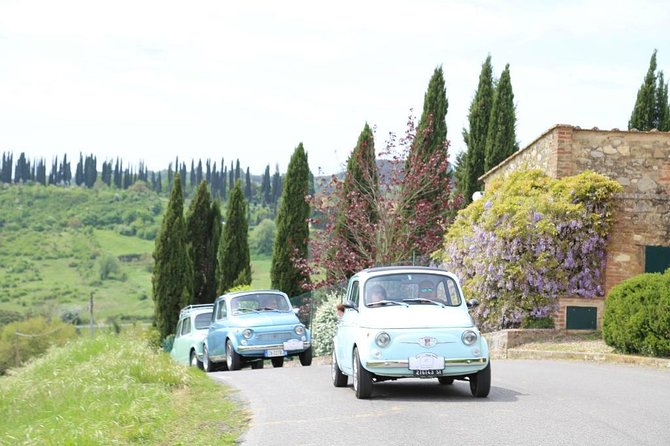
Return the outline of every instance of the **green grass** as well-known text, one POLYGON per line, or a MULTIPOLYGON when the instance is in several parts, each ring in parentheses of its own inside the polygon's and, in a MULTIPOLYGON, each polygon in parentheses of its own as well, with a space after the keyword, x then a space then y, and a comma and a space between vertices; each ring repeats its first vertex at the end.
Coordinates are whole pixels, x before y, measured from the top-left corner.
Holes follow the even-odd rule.
POLYGON ((245 415, 229 397, 229 389, 210 380, 203 372, 176 364, 166 354, 153 351, 138 330, 130 330, 119 336, 109 334, 97 335, 95 339, 81 338, 63 347, 53 349, 46 355, 0 380, 0 445, 32 444, 48 445, 175 444, 203 445, 218 444, 235 444, 246 422, 245 415))
POLYGON ((251 257, 252 275, 252 289, 271 289, 271 278, 270 274, 272 259, 268 256, 251 257))

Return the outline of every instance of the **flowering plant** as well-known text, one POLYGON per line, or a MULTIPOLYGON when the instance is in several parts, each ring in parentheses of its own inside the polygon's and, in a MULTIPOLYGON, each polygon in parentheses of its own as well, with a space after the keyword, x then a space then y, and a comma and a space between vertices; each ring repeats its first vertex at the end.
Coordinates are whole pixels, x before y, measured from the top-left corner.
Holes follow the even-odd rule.
POLYGON ((461 211, 445 236, 444 250, 434 255, 445 267, 458 275, 466 292, 481 301, 474 314, 483 329, 517 328, 525 321, 547 318, 556 312, 558 296, 578 296, 588 298, 604 295, 603 276, 607 238, 613 222, 613 196, 622 189, 618 183, 596 173, 587 171, 575 176, 555 180, 538 170, 513 171, 506 179, 493 182, 482 198, 461 211))

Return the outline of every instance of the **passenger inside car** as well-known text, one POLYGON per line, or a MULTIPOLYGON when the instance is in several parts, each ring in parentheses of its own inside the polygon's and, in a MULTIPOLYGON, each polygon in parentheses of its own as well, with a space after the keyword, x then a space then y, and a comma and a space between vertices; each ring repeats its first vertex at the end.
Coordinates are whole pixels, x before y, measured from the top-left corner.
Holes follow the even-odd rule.
POLYGON ((374 285, 370 290, 368 294, 368 303, 372 303, 381 301, 387 299, 386 291, 383 286, 379 285, 374 285))

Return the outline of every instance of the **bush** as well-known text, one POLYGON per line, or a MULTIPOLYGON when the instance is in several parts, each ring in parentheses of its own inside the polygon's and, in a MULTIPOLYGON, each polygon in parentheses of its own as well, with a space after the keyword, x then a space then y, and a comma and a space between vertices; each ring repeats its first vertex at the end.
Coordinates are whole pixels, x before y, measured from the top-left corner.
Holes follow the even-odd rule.
POLYGON ((332 354, 332 341, 336 331, 339 319, 337 315, 336 305, 342 300, 342 296, 336 292, 332 291, 328 293, 326 298, 317 309, 312 326, 312 347, 314 356, 326 356, 332 354))
POLYGON ((624 281, 612 288, 606 301, 603 319, 603 337, 606 343, 624 353, 630 353, 661 357, 670 357, 670 268, 663 273, 650 273, 639 275, 624 281))

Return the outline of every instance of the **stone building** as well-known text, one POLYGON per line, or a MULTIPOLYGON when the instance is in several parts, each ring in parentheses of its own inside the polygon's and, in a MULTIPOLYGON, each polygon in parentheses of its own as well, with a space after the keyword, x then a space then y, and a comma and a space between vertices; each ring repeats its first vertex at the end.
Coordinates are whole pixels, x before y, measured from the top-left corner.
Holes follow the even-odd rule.
MULTIPOLYGON (((615 221, 608 243, 604 278, 606 293, 620 281, 645 272, 661 272, 670 266, 670 132, 646 131, 621 131, 617 129, 603 131, 596 128, 588 130, 568 125, 557 125, 548 130, 527 146, 512 155, 482 176, 485 190, 490 181, 515 169, 528 168, 538 168, 555 178, 575 175, 585 170, 595 171, 619 182, 625 189, 616 196, 615 221)), ((589 299, 567 296, 560 299, 558 313, 555 318, 557 328, 580 329, 601 328, 604 305, 604 299, 589 299)))

